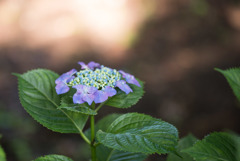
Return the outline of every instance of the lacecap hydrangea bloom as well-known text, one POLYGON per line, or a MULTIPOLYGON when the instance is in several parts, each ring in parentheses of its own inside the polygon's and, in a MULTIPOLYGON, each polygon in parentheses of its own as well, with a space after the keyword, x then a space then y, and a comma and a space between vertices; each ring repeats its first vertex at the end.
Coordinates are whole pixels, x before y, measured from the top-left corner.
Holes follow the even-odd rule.
POLYGON ((75 88, 76 92, 73 96, 73 103, 77 104, 81 104, 87 102, 90 106, 93 102, 97 103, 101 103, 105 101, 109 98, 117 94, 116 88, 118 88, 127 94, 133 92, 128 84, 133 84, 140 87, 139 83, 134 76, 125 72, 121 70, 117 71, 116 69, 112 69, 99 64, 92 61, 87 64, 83 62, 78 62, 78 64, 82 66, 80 71, 73 69, 68 72, 63 74, 55 81, 56 85, 55 89, 56 89, 57 94, 63 94, 68 92, 71 88, 75 88))

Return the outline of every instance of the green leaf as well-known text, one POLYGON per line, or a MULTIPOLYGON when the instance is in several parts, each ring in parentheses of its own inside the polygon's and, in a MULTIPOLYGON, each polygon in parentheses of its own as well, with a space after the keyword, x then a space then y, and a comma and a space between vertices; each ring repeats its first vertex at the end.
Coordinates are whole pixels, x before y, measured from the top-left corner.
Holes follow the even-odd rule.
POLYGON ((59 109, 65 110, 69 112, 74 112, 87 115, 96 115, 97 113, 93 110, 88 107, 85 103, 83 104, 74 104, 70 102, 68 102, 65 100, 69 98, 65 98, 68 97, 72 100, 73 99, 68 96, 66 96, 62 98, 61 101, 61 106, 60 104, 59 109))
POLYGON ((231 87, 235 95, 240 102, 240 68, 232 68, 227 70, 223 70, 216 68, 214 69, 216 70, 223 74, 227 80, 231 87))
POLYGON ((147 115, 135 113, 129 113, 123 115, 119 117, 111 124, 106 132, 99 130, 97 133, 97 138, 99 142, 108 147, 114 149, 131 152, 139 152, 147 154, 157 153, 159 154, 163 154, 171 152, 175 152, 175 148, 177 144, 178 137, 178 133, 176 128, 172 125, 168 123, 152 117, 147 115))
POLYGON ((117 150, 113 150, 111 156, 108 161, 142 161, 146 159, 147 157, 147 155, 142 153, 134 153, 121 151, 117 150))
POLYGON ((130 92, 132 93, 127 94, 120 90, 118 90, 117 94, 111 98, 106 102, 106 106, 107 105, 114 107, 121 108, 126 108, 130 107, 138 102, 143 95, 144 93, 143 87, 144 89, 144 83, 138 79, 137 79, 141 86, 142 87, 135 86, 137 85, 129 84, 129 85, 133 91, 134 92, 130 92))
MULTIPOLYGON (((101 129, 102 131, 106 131, 107 129, 114 120, 120 116, 122 115, 120 114, 119 114, 113 113, 115 114, 111 114, 106 116, 100 120, 95 124, 95 135, 97 131, 101 129)), ((83 133, 89 138, 91 137, 91 130, 90 128, 88 129, 83 133)))
MULTIPOLYGON (((6 161, 6 155, 1 145, 0 146, 0 161, 6 161)), ((2 136, 0 133, 0 138, 1 140, 2 136)))
POLYGON ((181 150, 191 147, 197 140, 197 138, 190 134, 190 135, 187 136, 181 139, 180 140, 178 143, 177 148, 177 152, 182 156, 180 157, 172 153, 169 154, 167 158, 167 161, 194 161, 192 157, 189 157, 191 156, 185 153, 182 153, 181 150))
POLYGON ((214 132, 207 136, 202 140, 195 143, 194 146, 184 150, 181 152, 185 152, 191 156, 197 161, 209 161, 207 160, 216 161, 239 161, 240 159, 239 155, 240 149, 240 138, 239 136, 235 136, 232 134, 230 134, 222 132, 214 132))
POLYGON ((72 104, 73 105, 63 105, 62 107, 62 105, 58 108, 64 110, 65 110, 69 112, 73 112, 89 115, 96 115, 97 113, 93 110, 88 107, 85 106, 72 104))
POLYGON ((73 160, 65 156, 61 155, 57 155, 53 154, 54 155, 48 155, 41 157, 38 158, 33 161, 73 161, 73 160))
POLYGON ((6 161, 6 156, 4 151, 2 147, 0 145, 0 161, 6 161))
POLYGON ((60 104, 60 96, 56 94, 55 87, 55 81, 59 76, 55 73, 49 70, 41 69, 37 69, 28 72, 24 74, 13 74, 18 77, 18 81, 19 95, 21 103, 25 110, 38 122, 49 129, 56 132, 67 133, 79 133, 84 126, 87 120, 88 116, 83 114, 58 108, 60 104))
MULTIPOLYGON (((146 160, 147 155, 140 153, 135 153, 120 151, 111 149, 100 144, 100 145, 97 146, 96 150, 98 161, 143 161, 145 158, 146 160)), ((108 115, 96 123, 95 128, 95 132, 101 129, 102 131, 106 131, 107 129, 114 120, 120 116, 122 115, 120 114, 111 114, 109 115, 108 115)), ((90 129, 89 129, 85 131, 85 135, 89 138, 90 138, 90 129)))

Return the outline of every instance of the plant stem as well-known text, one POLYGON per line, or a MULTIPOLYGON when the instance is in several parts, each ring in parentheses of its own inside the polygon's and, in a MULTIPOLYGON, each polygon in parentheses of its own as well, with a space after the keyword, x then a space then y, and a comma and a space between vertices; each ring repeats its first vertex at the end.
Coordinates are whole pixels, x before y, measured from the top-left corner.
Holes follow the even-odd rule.
POLYGON ((100 111, 100 109, 106 102, 107 101, 103 102, 96 108, 95 112, 97 112, 99 109, 100 111))
MULTIPOLYGON (((96 153, 95 138, 95 131, 94 127, 95 129, 94 124, 94 115, 91 115, 90 118, 91 132, 91 142, 90 147, 91 145, 91 151, 92 161, 96 161, 96 153)), ((93 101, 91 108, 92 106, 92 110, 95 110, 95 104, 93 101)))

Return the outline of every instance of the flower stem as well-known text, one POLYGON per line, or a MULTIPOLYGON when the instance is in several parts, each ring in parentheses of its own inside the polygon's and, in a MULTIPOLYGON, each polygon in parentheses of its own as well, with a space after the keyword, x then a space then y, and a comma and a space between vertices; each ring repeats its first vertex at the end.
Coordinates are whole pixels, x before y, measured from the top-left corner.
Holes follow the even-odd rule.
MULTIPOLYGON (((95 136, 94 121, 94 115, 91 115, 90 118, 91 133, 91 142, 90 147, 91 145, 91 151, 92 161, 96 161, 96 151, 95 140, 95 136)), ((92 106, 92 110, 95 110, 95 104, 93 101, 91 108, 92 106)))
POLYGON ((99 109, 100 111, 100 109, 106 102, 107 101, 103 102, 96 108, 95 112, 97 112, 99 109))

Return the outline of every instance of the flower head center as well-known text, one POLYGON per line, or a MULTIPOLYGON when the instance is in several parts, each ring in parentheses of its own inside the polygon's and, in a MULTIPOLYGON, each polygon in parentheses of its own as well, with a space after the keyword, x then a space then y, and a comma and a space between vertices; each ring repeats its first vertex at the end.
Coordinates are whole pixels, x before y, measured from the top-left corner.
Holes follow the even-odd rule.
POLYGON ((70 86, 79 85, 79 84, 97 88, 97 89, 102 90, 100 89, 105 89, 105 87, 109 86, 113 88, 115 87, 117 80, 118 82, 121 78, 121 74, 115 69, 113 69, 103 66, 99 67, 101 68, 97 68, 94 70, 88 68, 80 71, 76 73, 76 77, 74 79, 67 83, 70 86))

